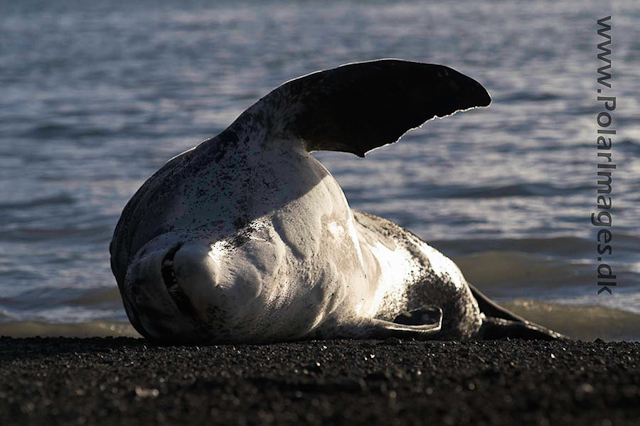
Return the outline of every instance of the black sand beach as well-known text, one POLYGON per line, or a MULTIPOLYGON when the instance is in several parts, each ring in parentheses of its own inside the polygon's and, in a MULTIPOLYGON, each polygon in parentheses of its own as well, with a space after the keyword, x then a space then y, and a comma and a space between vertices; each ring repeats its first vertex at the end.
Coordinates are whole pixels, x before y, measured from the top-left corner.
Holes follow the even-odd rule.
POLYGON ((322 424, 448 425, 459 424, 488 425, 638 425, 640 420, 640 343, 556 342, 508 340, 481 342, 345 341, 321 341, 266 345, 163 347, 139 339, 117 338, 66 339, 62 338, 38 338, 24 339, 0 338, 0 425, 55 424, 322 424))

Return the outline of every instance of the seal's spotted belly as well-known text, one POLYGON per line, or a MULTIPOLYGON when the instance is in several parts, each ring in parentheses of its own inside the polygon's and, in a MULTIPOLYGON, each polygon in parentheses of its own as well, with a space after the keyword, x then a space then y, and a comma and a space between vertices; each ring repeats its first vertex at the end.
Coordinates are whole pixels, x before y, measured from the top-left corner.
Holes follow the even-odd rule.
POLYGON ((382 269, 381 287, 378 291, 379 303, 376 307, 375 317, 391 321, 403 312, 417 309, 425 305, 439 306, 443 312, 442 332, 437 337, 444 339, 459 339, 470 338, 476 335, 482 324, 478 305, 458 267, 449 259, 428 245, 409 231, 386 219, 362 212, 354 211, 354 216, 359 233, 368 244, 382 269))

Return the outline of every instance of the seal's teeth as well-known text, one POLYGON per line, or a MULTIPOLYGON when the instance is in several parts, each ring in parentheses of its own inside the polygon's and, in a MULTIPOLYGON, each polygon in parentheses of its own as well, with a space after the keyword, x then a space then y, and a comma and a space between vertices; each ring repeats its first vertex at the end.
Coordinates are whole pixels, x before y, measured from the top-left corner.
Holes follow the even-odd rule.
POLYGON ((170 290, 175 287, 178 286, 178 282, 175 270, 173 266, 173 262, 169 263, 163 263, 161 271, 165 286, 170 290))
POLYGON ((179 244, 167 252, 162 260, 161 265, 161 274, 165 285, 167 289, 171 290, 178 286, 178 282, 176 272, 174 266, 174 258, 181 245, 179 244))
POLYGON ((180 312, 185 315, 192 318, 197 318, 197 313, 188 297, 185 293, 178 280, 175 266, 174 257, 182 245, 178 245, 167 252, 162 260, 160 269, 163 281, 169 295, 180 312))

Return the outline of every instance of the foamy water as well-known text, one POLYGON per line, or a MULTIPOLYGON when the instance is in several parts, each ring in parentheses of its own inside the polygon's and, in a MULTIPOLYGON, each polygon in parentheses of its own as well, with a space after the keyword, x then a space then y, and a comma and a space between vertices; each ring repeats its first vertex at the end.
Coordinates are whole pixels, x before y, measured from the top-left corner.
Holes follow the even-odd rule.
POLYGON ((352 207, 387 217, 412 230, 458 263, 468 280, 516 312, 579 338, 640 339, 640 210, 640 124, 637 85, 640 62, 639 12, 634 2, 562 4, 538 1, 513 6, 495 2, 459 2, 438 6, 425 2, 372 3, 328 2, 321 7, 303 3, 248 2, 244 3, 144 2, 0 2, 0 316, 0 335, 136 335, 128 324, 109 265, 108 244, 122 208, 144 180, 172 156, 223 130, 237 115, 277 85, 299 75, 353 61, 387 57, 446 64, 480 81, 494 97, 492 107, 433 121, 408 135, 397 145, 377 150, 364 159, 337 153, 316 154, 340 182, 352 207), (613 153, 617 168, 613 183, 614 220, 611 262, 619 283, 611 295, 597 295, 595 229, 588 220, 595 208, 596 116, 596 18, 613 14, 614 91, 619 100, 613 122, 618 130, 613 153))

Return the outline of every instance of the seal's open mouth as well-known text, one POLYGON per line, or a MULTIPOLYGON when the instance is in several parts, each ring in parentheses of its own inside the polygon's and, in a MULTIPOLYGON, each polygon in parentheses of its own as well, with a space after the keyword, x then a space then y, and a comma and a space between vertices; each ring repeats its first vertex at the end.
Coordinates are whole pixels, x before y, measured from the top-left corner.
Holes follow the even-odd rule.
POLYGON ((185 314, 192 317, 196 317, 196 312, 191 302, 180 286, 174 266, 174 259, 176 254, 182 245, 181 242, 167 252, 164 257, 161 264, 161 272, 163 280, 169 294, 180 311, 185 314))

